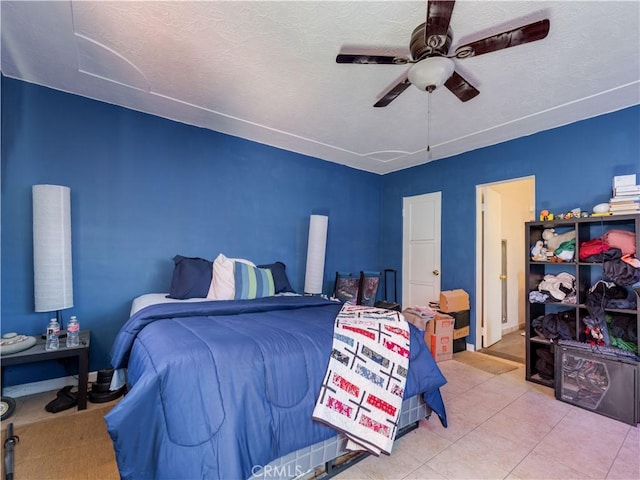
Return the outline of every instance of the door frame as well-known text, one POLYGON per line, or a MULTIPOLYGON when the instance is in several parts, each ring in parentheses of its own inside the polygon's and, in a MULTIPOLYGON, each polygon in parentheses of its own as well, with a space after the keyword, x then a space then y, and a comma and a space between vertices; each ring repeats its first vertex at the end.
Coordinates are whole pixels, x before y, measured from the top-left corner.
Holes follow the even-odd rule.
MULTIPOLYGON (((485 328, 483 324, 484 296, 485 296, 482 283, 483 279, 483 264, 484 260, 483 255, 483 204, 482 199, 483 189, 487 187, 495 187, 514 182, 529 180, 533 182, 532 196, 529 200, 531 204, 525 207, 530 211, 532 220, 535 215, 535 175, 526 176, 482 184, 476 185, 476 249, 475 296, 474 309, 475 307, 475 339, 474 350, 478 350, 482 349, 483 336, 485 328)), ((472 346, 467 344, 468 349, 472 346)), ((524 253, 524 246, 522 250, 524 253)))

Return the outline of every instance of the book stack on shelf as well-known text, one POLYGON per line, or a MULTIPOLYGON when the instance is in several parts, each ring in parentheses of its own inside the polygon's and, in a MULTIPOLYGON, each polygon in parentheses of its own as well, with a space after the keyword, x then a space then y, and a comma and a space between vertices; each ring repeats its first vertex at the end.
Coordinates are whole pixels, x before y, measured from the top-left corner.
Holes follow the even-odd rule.
POLYGON ((612 215, 621 214, 640 213, 640 187, 637 183, 635 174, 627 175, 615 176, 613 180, 613 195, 610 199, 610 212, 612 215))

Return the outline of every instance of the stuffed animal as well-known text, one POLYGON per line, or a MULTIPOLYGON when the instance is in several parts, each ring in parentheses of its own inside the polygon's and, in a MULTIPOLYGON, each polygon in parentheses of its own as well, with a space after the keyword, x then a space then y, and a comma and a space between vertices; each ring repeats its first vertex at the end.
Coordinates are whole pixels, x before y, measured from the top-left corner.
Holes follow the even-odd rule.
POLYGON ((531 259, 535 261, 547 261, 546 250, 543 243, 540 239, 535 244, 531 249, 531 259))
POLYGON ((542 237, 548 250, 553 251, 562 243, 572 239, 576 237, 575 229, 562 234, 556 234, 554 228, 542 230, 542 237))

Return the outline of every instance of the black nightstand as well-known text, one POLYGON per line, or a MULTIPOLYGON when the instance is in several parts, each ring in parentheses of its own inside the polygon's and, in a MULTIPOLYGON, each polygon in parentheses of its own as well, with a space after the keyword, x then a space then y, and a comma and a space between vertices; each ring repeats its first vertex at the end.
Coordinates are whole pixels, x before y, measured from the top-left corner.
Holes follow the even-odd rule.
POLYGON ((86 409, 87 405, 88 369, 88 356, 90 341, 90 330, 80 331, 80 343, 78 347, 73 347, 69 348, 65 346, 65 340, 61 338, 59 349, 50 351, 45 350, 46 339, 38 338, 35 345, 28 349, 14 354, 4 355, 0 357, 0 361, 2 368, 9 366, 63 358, 78 357, 79 366, 78 383, 78 410, 86 409))

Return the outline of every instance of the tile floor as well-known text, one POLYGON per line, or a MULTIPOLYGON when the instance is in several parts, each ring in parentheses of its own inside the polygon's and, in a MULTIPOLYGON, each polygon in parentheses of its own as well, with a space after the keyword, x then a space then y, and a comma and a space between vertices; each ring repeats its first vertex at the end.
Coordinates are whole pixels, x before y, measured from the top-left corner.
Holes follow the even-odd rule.
POLYGON ((401 479, 410 480, 453 479, 532 479, 536 480, 557 479, 616 479, 627 480, 640 479, 640 429, 556 400, 553 396, 553 390, 524 380, 524 365, 503 375, 492 375, 454 360, 439 363, 448 383, 442 390, 448 414, 449 427, 445 429, 436 418, 422 422, 419 428, 399 439, 391 456, 368 457, 337 477, 342 480, 401 479))
MULTIPOLYGON (((449 382, 442 389, 448 413, 449 427, 445 429, 436 418, 421 421, 420 427, 397 441, 391 456, 369 457, 338 476, 340 480, 405 479, 419 480, 442 479, 563 479, 603 479, 640 480, 640 429, 555 400, 552 390, 524 380, 524 367, 499 375, 492 375, 454 360, 438 364, 449 382)), ((43 407, 55 395, 55 391, 17 399, 17 411, 9 420, 16 426, 53 417, 43 407)), ((55 415, 72 415, 76 411, 72 409, 55 415)), ((89 404, 88 408, 100 408, 106 404, 89 404)))

